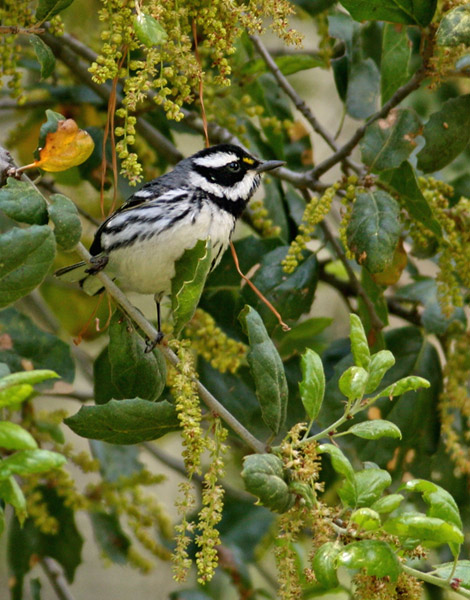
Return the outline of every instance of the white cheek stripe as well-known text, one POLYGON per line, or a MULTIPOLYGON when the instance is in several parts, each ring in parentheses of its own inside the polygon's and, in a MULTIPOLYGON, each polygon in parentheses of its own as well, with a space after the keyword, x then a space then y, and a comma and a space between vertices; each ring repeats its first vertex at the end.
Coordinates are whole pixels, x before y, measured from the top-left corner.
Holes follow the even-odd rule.
POLYGON ((194 163, 200 166, 204 167, 208 167, 219 168, 227 165, 233 162, 237 162, 238 158, 235 154, 231 153, 223 152, 218 152, 218 153, 207 156, 194 159, 194 163))

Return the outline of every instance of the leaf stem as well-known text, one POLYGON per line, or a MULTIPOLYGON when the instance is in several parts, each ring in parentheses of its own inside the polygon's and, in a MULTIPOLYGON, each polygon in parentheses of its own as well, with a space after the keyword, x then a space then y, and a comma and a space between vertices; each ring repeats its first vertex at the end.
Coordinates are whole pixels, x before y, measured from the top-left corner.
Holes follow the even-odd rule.
POLYGON ((462 596, 462 597, 470 599, 470 591, 464 588, 460 588, 456 589, 446 580, 441 578, 412 568, 406 565, 402 564, 401 567, 403 571, 407 574, 431 584, 453 592, 462 596))

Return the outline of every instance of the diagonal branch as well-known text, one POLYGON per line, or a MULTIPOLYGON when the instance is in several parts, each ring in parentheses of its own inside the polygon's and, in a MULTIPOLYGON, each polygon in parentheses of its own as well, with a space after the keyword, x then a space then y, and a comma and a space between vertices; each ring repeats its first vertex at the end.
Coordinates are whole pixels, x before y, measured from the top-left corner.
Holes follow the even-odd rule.
POLYGON ((343 250, 324 220, 319 224, 326 238, 332 245, 338 257, 342 263, 347 273, 352 288, 355 292, 362 300, 369 314, 371 324, 374 330, 379 331, 383 329, 384 325, 378 315, 374 305, 359 281, 356 276, 343 250))
POLYGON ((416 71, 412 78, 395 92, 391 98, 384 104, 382 108, 370 117, 367 120, 363 125, 359 127, 348 141, 344 145, 328 158, 319 164, 310 171, 310 175, 312 179, 317 179, 335 165, 345 159, 357 145, 364 135, 368 127, 377 120, 387 117, 388 113, 413 91, 418 88, 426 76, 426 69, 423 67, 416 71))
MULTIPOLYGON (((338 152, 338 146, 334 139, 329 133, 321 124, 314 115, 306 103, 298 94, 281 71, 260 38, 256 35, 251 35, 250 38, 267 66, 281 87, 294 104, 297 109, 305 118, 309 123, 315 132, 319 134, 333 151, 338 152)), ((355 164, 345 156, 345 162, 350 168, 359 173, 361 169, 359 165, 355 164)))
MULTIPOLYGON (((196 380, 199 395, 208 408, 215 413, 242 438, 249 447, 256 452, 264 453, 265 449, 265 445, 252 435, 197 379, 196 380)), ((95 275, 102 283, 108 293, 138 326, 148 338, 152 340, 157 337, 157 331, 149 321, 144 317, 140 311, 133 306, 125 295, 121 290, 102 270, 95 275)), ((169 363, 175 366, 180 362, 175 353, 168 347, 162 344, 158 347, 169 363)), ((80 242, 75 248, 76 251, 83 260, 90 264, 91 255, 80 242)))
MULTIPOLYGON (((49 34, 45 34, 41 37, 49 45, 55 56, 69 68, 73 74, 107 103, 111 93, 111 86, 107 84, 98 84, 94 82, 88 68, 78 57, 90 62, 96 60, 98 54, 71 36, 66 34, 59 39, 49 34)), ((181 160, 183 156, 175 146, 144 118, 137 116, 136 128, 140 135, 170 162, 175 163, 181 160)), ((323 191, 327 186, 319 182, 310 176, 310 172, 299 173, 281 166, 273 175, 292 184, 297 187, 307 187, 314 191, 323 191)), ((215 143, 232 143, 244 147, 240 140, 226 129, 215 123, 208 123, 208 129, 211 140, 215 143)), ((185 124, 192 129, 204 135, 204 122, 195 112, 182 108, 185 124)), ((122 104, 122 96, 117 94, 117 104, 122 104)), ((149 100, 153 100, 154 94, 151 90, 148 95, 149 100)))

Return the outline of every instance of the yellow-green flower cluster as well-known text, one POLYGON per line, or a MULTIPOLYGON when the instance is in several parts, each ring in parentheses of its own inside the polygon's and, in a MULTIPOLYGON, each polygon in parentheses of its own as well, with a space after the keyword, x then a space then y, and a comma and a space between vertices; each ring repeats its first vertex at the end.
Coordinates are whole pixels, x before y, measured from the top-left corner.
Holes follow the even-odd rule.
POLYGON ((279 590, 279 598, 282 600, 300 600, 302 597, 302 590, 298 565, 298 558, 296 553, 294 547, 305 524, 305 507, 301 507, 297 504, 279 518, 279 530, 277 536, 277 541, 274 552, 276 561, 279 590))
POLYGON ((205 443, 201 423, 202 415, 196 382, 197 374, 195 370, 194 357, 190 349, 190 340, 177 341, 172 339, 171 344, 176 351, 180 360, 175 370, 170 386, 171 392, 175 400, 175 404, 182 431, 182 437, 184 449, 182 454, 187 472, 189 477, 196 473, 201 474, 201 455, 205 449, 205 443))
POLYGON ((129 130, 129 112, 134 112, 138 104, 150 97, 165 110, 167 117, 178 121, 183 117, 181 107, 194 101, 197 96, 199 82, 203 78, 207 94, 209 81, 211 86, 226 86, 230 84, 231 67, 228 59, 235 51, 235 44, 245 27, 258 30, 264 17, 271 17, 273 29, 288 43, 297 43, 300 36, 288 28, 287 17, 292 11, 292 5, 286 0, 269 0, 240 3, 233 0, 213 0, 210 4, 203 0, 190 0, 183 3, 178 0, 144 0, 139 3, 139 11, 156 20, 167 35, 166 42, 150 46, 142 42, 134 29, 134 2, 129 0, 103 0, 99 18, 104 24, 101 34, 102 46, 99 55, 89 69, 98 84, 119 77, 123 83, 124 96, 118 117, 125 121, 116 134, 123 137, 119 144, 118 153, 122 161, 122 172, 135 184, 141 177, 141 170, 136 154, 128 151, 134 140, 134 133, 129 130), (198 62, 194 49, 193 26, 195 24, 199 52, 202 67, 198 62))
MULTIPOLYGON (((430 177, 426 178, 421 177, 419 181, 423 194, 433 210, 434 215, 441 225, 444 234, 443 239, 439 241, 439 249, 440 253, 438 261, 440 269, 436 279, 438 287, 439 300, 444 313, 449 317, 457 306, 462 306, 463 301, 461 287, 470 288, 470 265, 467 257, 470 250, 470 200, 464 197, 451 207, 449 200, 453 195, 453 188, 445 183, 430 177)), ((424 235, 430 232, 424 231, 424 235)))
POLYGON ((217 416, 213 420, 212 437, 207 436, 207 443, 211 462, 207 471, 204 476, 204 481, 202 495, 202 507, 199 513, 198 526, 199 533, 196 537, 196 542, 200 549, 196 553, 196 564, 198 571, 198 583, 206 583, 211 580, 218 564, 218 555, 217 546, 221 544, 219 533, 216 527, 222 517, 224 488, 218 483, 224 474, 224 465, 223 456, 227 450, 225 443, 228 433, 217 416))
POLYGON ((452 331, 448 332, 446 351, 447 362, 444 368, 444 387, 439 400, 439 410, 443 436, 447 451, 461 474, 470 475, 470 399, 468 395, 468 386, 470 378, 470 362, 468 352, 470 341, 470 333, 466 331, 463 324, 455 322, 452 326, 452 331))
POLYGON ((305 208, 301 223, 298 229, 299 233, 291 243, 286 256, 282 262, 284 272, 289 273, 294 272, 298 265, 302 260, 302 254, 307 244, 314 235, 316 227, 325 217, 329 213, 332 202, 338 190, 341 186, 339 182, 326 189, 321 197, 313 196, 305 208))
POLYGON ((263 238, 280 236, 281 228, 273 223, 272 219, 268 218, 269 213, 265 207, 262 200, 251 201, 249 207, 249 211, 251 225, 263 238))
POLYGON ((228 371, 232 373, 235 373, 244 360, 248 349, 246 345, 230 338, 217 326, 212 316, 201 309, 197 309, 193 318, 189 324, 185 327, 185 336, 191 339, 191 347, 216 369, 223 373, 228 371))
POLYGON ((341 213, 341 220, 338 229, 339 238, 345 251, 346 256, 349 260, 353 260, 355 257, 353 252, 349 249, 347 237, 347 229, 351 216, 358 189, 358 180, 357 176, 353 175, 348 177, 345 193, 341 200, 343 207, 341 213))
MULTIPOLYGON (((6 87, 10 90, 10 96, 17 99, 18 105, 23 103, 27 100, 23 93, 22 81, 22 72, 18 65, 22 48, 19 42, 18 36, 14 34, 2 34, 0 37, 0 84, 4 83, 3 79, 7 79, 6 87)), ((4 0, 0 6, 0 22, 2 26, 27 27, 34 24, 35 19, 29 7, 29 0, 4 0)))
POLYGON ((422 583, 412 576, 401 572, 396 581, 391 581, 389 577, 385 577, 381 578, 367 575, 364 570, 354 576, 353 580, 355 600, 420 600, 422 597, 422 583))

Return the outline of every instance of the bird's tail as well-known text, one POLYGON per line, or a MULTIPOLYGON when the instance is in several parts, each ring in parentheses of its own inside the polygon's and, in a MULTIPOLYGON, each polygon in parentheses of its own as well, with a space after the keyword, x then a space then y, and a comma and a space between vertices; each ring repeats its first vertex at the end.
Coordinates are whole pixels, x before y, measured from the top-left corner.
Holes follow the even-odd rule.
POLYGON ((84 291, 91 296, 98 294, 103 290, 103 285, 101 281, 88 272, 89 266, 86 262, 82 261, 60 269, 53 274, 64 282, 73 283, 78 282, 84 291))

